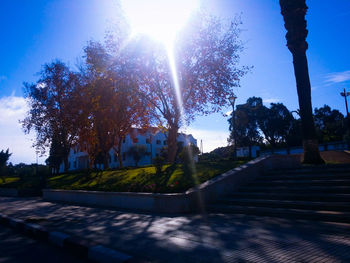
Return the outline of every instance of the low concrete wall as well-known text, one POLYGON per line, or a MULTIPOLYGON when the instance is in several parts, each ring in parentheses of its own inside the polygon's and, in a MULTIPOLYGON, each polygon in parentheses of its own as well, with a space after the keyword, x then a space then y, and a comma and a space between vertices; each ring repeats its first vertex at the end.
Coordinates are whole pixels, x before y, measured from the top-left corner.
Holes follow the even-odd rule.
POLYGON ((14 188, 0 188, 0 196, 11 197, 15 197, 19 196, 18 190, 14 188))
POLYGON ((237 190, 238 187, 251 181, 266 170, 292 168, 301 167, 300 155, 288 155, 286 156, 271 156, 258 158, 214 178, 194 188, 190 189, 184 193, 164 194, 144 193, 87 191, 77 190, 57 190, 47 189, 43 190, 43 196, 44 200, 65 202, 86 205, 117 208, 151 212, 168 213, 183 213, 201 210, 205 204, 213 202, 222 196, 237 190))
POLYGON ((51 201, 55 201, 94 206, 119 208, 124 209, 130 209, 139 211, 156 212, 177 212, 175 213, 189 211, 188 202, 186 194, 182 193, 168 194, 146 193, 120 192, 85 191, 83 190, 66 190, 44 189, 43 192, 43 199, 51 201))
POLYGON ((39 189, 35 189, 27 188, 23 189, 9 188, 0 188, 0 196, 11 197, 29 197, 40 196, 42 195, 42 191, 39 189))

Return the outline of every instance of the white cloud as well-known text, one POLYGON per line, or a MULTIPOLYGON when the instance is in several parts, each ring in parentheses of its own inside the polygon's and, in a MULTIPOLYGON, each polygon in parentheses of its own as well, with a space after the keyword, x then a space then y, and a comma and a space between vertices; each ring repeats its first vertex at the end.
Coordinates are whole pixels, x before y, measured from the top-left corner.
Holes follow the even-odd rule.
POLYGON ((0 81, 5 80, 8 78, 4 75, 0 75, 0 81))
POLYGON ((326 82, 331 84, 334 83, 340 83, 345 82, 350 80, 350 70, 341 72, 330 73, 325 76, 326 80, 326 82))
MULTIPOLYGON (((24 97, 21 97, 12 95, 10 96, 0 98, 0 150, 4 150, 8 148, 12 154, 10 158, 10 162, 15 163, 23 162, 28 163, 34 163, 36 160, 36 156, 35 149, 32 147, 34 136, 33 134, 25 135, 19 122, 19 120, 23 120, 28 110, 28 106, 24 97)), ((39 162, 43 163, 46 157, 41 157, 43 158, 39 158, 39 162)))
POLYGON ((263 99, 263 103, 267 104, 272 103, 276 103, 281 102, 281 99, 277 98, 265 98, 267 99, 263 99))
POLYGON ((232 110, 227 112, 224 114, 224 117, 230 117, 232 113, 232 110))
POLYGON ((203 145, 203 152, 209 152, 219 147, 222 147, 227 146, 227 139, 229 136, 229 131, 215 130, 210 130, 198 129, 190 127, 183 131, 188 134, 192 134, 197 141, 197 145, 200 149, 200 142, 202 139, 203 145))

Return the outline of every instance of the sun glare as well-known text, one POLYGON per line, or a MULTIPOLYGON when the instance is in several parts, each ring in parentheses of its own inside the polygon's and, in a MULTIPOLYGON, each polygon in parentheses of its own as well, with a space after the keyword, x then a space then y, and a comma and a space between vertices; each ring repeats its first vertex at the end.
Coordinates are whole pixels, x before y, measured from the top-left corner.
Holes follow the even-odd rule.
MULTIPOLYGON (((130 24, 132 30, 131 37, 141 34, 145 34, 148 35, 154 39, 163 43, 167 52, 168 60, 173 82, 178 109, 180 113, 181 123, 186 124, 184 112, 183 102, 176 64, 176 58, 174 52, 174 41, 177 33, 181 28, 185 26, 193 11, 199 7, 199 0, 121 0, 122 7, 130 24)), ((192 169, 192 175, 196 183, 199 183, 194 163, 192 159, 191 165, 192 169)), ((199 192, 199 204, 203 212, 204 208, 201 196, 199 192)))
POLYGON ((150 36, 158 41, 160 41, 167 46, 171 46, 178 31, 184 26, 191 14, 199 5, 199 0, 121 0, 122 7, 131 26, 133 35, 145 34, 150 36))

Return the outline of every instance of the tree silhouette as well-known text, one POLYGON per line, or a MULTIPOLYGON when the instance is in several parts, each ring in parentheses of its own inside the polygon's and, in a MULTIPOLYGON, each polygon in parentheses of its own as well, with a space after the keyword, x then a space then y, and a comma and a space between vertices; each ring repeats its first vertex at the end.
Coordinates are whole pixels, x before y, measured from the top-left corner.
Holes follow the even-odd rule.
POLYGON ((258 121, 259 127, 263 133, 265 138, 274 149, 279 144, 286 143, 288 136, 293 125, 293 121, 294 119, 292 115, 286 107, 281 103, 271 103, 270 108, 262 107, 260 113, 258 121))
POLYGON ((344 115, 338 110, 332 109, 327 105, 322 106, 324 107, 319 108, 315 108, 315 121, 316 129, 320 142, 324 142, 339 141, 343 140, 343 138, 346 132, 346 126, 344 122, 344 115))
MULTIPOLYGON (((258 122, 259 117, 261 110, 263 106, 261 98, 253 97, 250 97, 245 104, 237 105, 235 112, 235 130, 236 136, 237 146, 242 147, 249 146, 249 154, 251 157, 251 146, 261 144, 263 139, 259 131, 258 122)), ((229 129, 231 132, 230 136, 228 140, 229 142, 233 140, 234 136, 233 132, 232 125, 231 117, 228 121, 230 125, 229 129)))
POLYGON ((7 162, 9 159, 9 158, 12 154, 13 153, 9 153, 9 149, 5 150, 7 151, 2 150, 0 153, 0 175, 2 178, 3 182, 5 182, 4 175, 5 177, 6 172, 6 168, 7 162))

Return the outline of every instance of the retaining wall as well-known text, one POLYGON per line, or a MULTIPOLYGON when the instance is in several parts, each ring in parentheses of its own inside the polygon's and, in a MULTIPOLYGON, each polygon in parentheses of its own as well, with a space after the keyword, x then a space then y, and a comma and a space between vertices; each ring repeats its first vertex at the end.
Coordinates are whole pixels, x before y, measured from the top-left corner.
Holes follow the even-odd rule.
POLYGON ((43 199, 51 201, 57 201, 92 206, 109 207, 142 211, 162 213, 183 213, 197 211, 205 208, 205 204, 213 202, 222 196, 230 193, 242 185, 248 183, 267 170, 275 169, 294 168, 301 167, 300 155, 281 156, 271 156, 258 158, 205 182, 202 184, 183 193, 166 194, 148 193, 114 192, 87 191, 79 190, 65 190, 47 189, 43 190, 43 199))
POLYGON ((18 190, 14 188, 0 188, 0 196, 11 197, 15 197, 19 196, 18 190))

